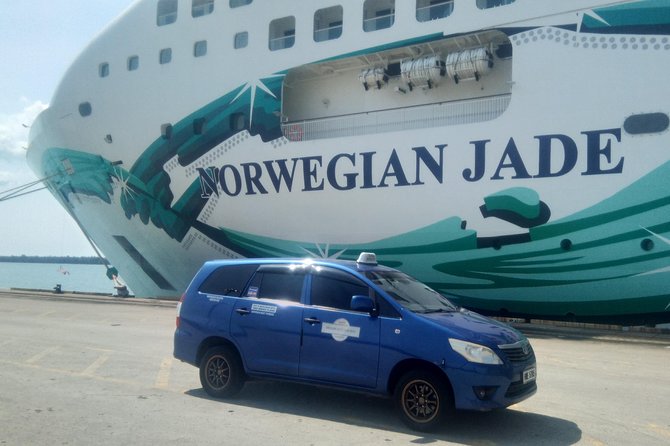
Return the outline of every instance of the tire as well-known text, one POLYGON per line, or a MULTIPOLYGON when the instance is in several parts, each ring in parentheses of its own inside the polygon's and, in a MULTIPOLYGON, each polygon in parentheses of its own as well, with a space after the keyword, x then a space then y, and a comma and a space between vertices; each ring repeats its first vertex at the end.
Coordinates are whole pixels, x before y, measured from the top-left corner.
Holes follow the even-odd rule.
POLYGON ((409 427, 415 430, 425 432, 431 431, 441 425, 454 410, 454 405, 451 391, 445 379, 431 372, 420 370, 416 370, 406 373, 397 383, 394 393, 394 400, 401 420, 409 427))
POLYGON ((228 398, 237 394, 243 386, 245 377, 239 356, 234 350, 226 346, 219 346, 208 349, 200 364, 200 380, 204 390, 210 395, 216 398, 228 398))

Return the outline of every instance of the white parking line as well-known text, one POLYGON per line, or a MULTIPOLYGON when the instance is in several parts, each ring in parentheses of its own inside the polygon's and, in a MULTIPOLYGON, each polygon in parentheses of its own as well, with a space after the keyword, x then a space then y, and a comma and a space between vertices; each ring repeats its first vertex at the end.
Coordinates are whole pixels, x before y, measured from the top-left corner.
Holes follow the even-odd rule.
POLYGON ((55 352, 59 350, 59 346, 55 346, 47 349, 37 354, 25 361, 28 364, 35 364, 48 355, 55 352))
POLYGON ((154 386, 156 388, 163 389, 167 389, 169 385, 169 381, 172 367, 173 357, 165 357, 161 363, 160 368, 155 381, 154 386))
POLYGON ((81 374, 85 376, 93 376, 98 369, 104 364, 106 363, 110 356, 110 353, 104 352, 91 364, 84 370, 81 374))

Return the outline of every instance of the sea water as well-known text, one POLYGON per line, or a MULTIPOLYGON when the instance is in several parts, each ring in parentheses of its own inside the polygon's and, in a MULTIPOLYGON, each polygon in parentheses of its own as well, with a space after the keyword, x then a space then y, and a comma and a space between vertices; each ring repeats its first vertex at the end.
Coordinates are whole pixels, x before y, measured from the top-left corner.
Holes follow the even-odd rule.
POLYGON ((112 281, 106 275, 106 267, 102 265, 74 264, 32 263, 10 263, 0 262, 0 289, 21 288, 25 289, 52 290, 59 283, 63 292, 85 292, 111 294, 115 292, 112 281))

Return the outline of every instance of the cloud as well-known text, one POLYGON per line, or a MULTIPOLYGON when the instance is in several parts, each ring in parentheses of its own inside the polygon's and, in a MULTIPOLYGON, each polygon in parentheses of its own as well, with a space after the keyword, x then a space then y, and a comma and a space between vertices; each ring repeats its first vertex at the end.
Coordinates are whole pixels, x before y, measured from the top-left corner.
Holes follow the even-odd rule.
POLYGON ((29 127, 39 113, 49 106, 41 101, 30 102, 27 98, 21 98, 21 104, 22 110, 13 114, 0 114, 0 187, 15 186, 32 180, 36 177, 29 169, 25 160, 26 149, 28 145, 29 127))

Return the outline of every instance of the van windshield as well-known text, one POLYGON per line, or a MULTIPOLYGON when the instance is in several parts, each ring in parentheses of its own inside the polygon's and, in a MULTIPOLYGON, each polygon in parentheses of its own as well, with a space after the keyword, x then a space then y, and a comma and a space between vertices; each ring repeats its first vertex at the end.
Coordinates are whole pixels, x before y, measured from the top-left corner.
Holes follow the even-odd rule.
POLYGON ((458 307, 452 303, 446 298, 431 288, 408 275, 398 271, 369 271, 365 273, 366 277, 389 294, 395 301, 411 311, 418 313, 426 313, 449 312, 458 311, 458 307))

